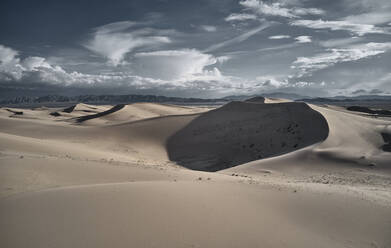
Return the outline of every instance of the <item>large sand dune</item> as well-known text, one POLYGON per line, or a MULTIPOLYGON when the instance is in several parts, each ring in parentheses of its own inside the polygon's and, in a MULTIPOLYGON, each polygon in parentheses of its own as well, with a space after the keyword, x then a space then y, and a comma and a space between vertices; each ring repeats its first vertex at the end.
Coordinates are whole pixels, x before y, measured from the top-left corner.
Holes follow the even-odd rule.
POLYGON ((252 162, 232 169, 234 171, 255 171, 264 168, 282 170, 294 170, 300 173, 307 171, 327 171, 344 170, 354 168, 366 168, 370 167, 377 170, 387 171, 391 171, 391 153, 385 152, 383 148, 388 143, 384 138, 385 134, 391 133, 390 121, 386 119, 377 119, 365 117, 345 112, 334 108, 322 107, 311 105, 312 108, 320 113, 326 118, 329 128, 329 132, 328 137, 324 141, 311 146, 296 152, 291 153, 284 156, 252 162))
POLYGON ((143 103, 119 106, 98 106, 79 104, 64 112, 64 108, 0 109, 0 247, 237 247, 391 247, 391 153, 386 151, 391 120, 386 118, 370 118, 329 106, 318 106, 289 102, 279 99, 254 99, 248 102, 234 102, 210 111, 206 108, 143 103), (50 115, 57 111, 59 116, 50 115))
POLYGON ((249 102, 232 102, 222 107, 199 116, 169 139, 167 146, 168 152, 171 159, 188 168, 200 170, 215 171, 252 161, 283 154, 324 140, 328 135, 328 125, 323 116, 310 108, 304 103, 259 104, 253 101, 249 102))

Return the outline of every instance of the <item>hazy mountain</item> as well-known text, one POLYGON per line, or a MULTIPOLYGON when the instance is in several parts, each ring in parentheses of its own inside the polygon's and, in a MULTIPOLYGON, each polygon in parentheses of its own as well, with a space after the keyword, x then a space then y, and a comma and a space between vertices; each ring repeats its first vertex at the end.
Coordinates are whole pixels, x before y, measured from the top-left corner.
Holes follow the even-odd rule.
POLYGON ((366 101, 391 101, 391 95, 361 95, 359 96, 352 96, 354 97, 346 96, 339 96, 324 98, 319 97, 317 98, 308 98, 296 99, 297 101, 301 101, 314 103, 321 102, 331 102, 329 103, 336 102, 347 102, 366 101))
POLYGON ((33 97, 25 96, 17 97, 0 101, 0 105, 19 105, 57 103, 77 103, 81 102, 85 103, 104 104, 134 103, 135 102, 147 102, 170 103, 216 103, 222 101, 228 101, 223 99, 213 99, 191 98, 171 97, 151 95, 91 95, 71 96, 51 95, 47 95, 49 96, 33 97))
POLYGON ((255 97, 261 96, 265 97, 274 98, 282 98, 292 100, 294 100, 306 98, 310 98, 310 97, 297 94, 293 93, 275 92, 271 93, 258 94, 250 95, 233 95, 224 97, 223 99, 231 100, 238 100, 240 101, 255 97))

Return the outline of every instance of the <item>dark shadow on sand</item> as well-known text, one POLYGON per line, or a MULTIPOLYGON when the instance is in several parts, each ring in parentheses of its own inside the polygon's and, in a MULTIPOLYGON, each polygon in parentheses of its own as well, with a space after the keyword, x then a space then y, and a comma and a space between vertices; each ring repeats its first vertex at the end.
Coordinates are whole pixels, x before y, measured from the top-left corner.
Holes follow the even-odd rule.
POLYGON ((216 171, 232 167, 252 161, 284 154, 313 144, 322 141, 328 137, 329 129, 326 119, 319 113, 304 103, 296 102, 272 104, 261 104, 248 102, 231 102, 219 108, 200 115, 185 127, 170 137, 166 144, 168 153, 170 159, 189 169, 205 171, 216 171))
POLYGON ((101 117, 115 112, 125 107, 125 105, 123 104, 119 104, 109 109, 109 110, 94 114, 90 115, 83 116, 79 117, 76 118, 76 122, 80 123, 88 120, 101 117))

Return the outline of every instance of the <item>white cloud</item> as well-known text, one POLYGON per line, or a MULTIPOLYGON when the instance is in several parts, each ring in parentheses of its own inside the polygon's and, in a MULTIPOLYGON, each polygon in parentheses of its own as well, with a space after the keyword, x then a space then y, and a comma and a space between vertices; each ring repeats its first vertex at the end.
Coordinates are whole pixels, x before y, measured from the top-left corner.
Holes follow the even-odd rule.
POLYGON ((2 45, 0 45, 0 60, 1 64, 0 65, 5 65, 11 63, 16 63, 20 61, 18 60, 20 59, 16 58, 18 56, 18 52, 10 48, 6 47, 2 45))
POLYGON ((304 75, 315 71, 323 69, 342 62, 356 61, 361 59, 370 57, 384 53, 391 49, 391 42, 387 43, 371 43, 355 45, 350 46, 346 48, 340 48, 328 49, 327 52, 318 54, 312 57, 299 57, 293 62, 292 68, 296 68, 300 70, 300 75, 304 75))
POLYGON ((311 37, 312 36, 299 36, 295 38, 296 42, 299 43, 310 43, 312 42, 311 37))
POLYGON ((293 21, 289 24, 296 26, 301 26, 313 29, 329 29, 334 31, 337 30, 345 30, 358 35, 361 36, 365 34, 372 33, 384 33, 384 30, 381 29, 370 24, 359 24, 353 23, 346 21, 325 21, 318 19, 320 20, 299 20, 293 21))
POLYGON ((10 80, 14 78, 20 78, 21 76, 21 71, 20 60, 18 57, 18 52, 10 48, 0 45, 0 79, 5 80, 10 80))
POLYGON ((75 71, 69 73, 61 67, 50 63, 44 57, 28 57, 22 60, 18 56, 18 52, 10 48, 0 45, 0 83, 13 82, 18 82, 19 87, 22 84, 28 87, 30 83, 39 83, 49 85, 55 85, 65 87, 103 89, 107 88, 114 89, 141 90, 155 90, 159 92, 182 92, 215 91, 216 93, 229 92, 243 87, 243 81, 236 78, 224 76, 216 66, 230 59, 228 56, 214 57, 213 55, 205 54, 195 49, 173 50, 157 51, 153 52, 137 53, 134 59, 139 59, 143 64, 144 70, 157 73, 154 75, 137 75, 130 71, 133 69, 129 63, 127 71, 117 71, 98 74, 88 74, 75 71), (168 78, 163 78, 165 74, 168 78))
POLYGON ((308 8, 294 7, 290 6, 286 3, 275 2, 273 3, 267 3, 263 1, 259 0, 245 0, 238 2, 247 9, 251 10, 260 15, 271 16, 277 16, 289 18, 296 18, 300 16, 309 15, 320 15, 324 14, 324 11, 316 8, 308 8))
POLYGON ((28 57, 22 60, 18 56, 18 52, 10 48, 0 45, 0 79, 6 81, 18 81, 27 78, 32 78, 40 82, 42 81, 54 83, 62 83, 62 78, 70 76, 60 67, 58 66, 53 66, 47 62, 45 58, 39 57, 28 57))
POLYGON ((274 76, 267 75, 265 76, 260 76, 256 77, 256 81, 258 82, 258 86, 259 86, 263 87, 267 89, 272 88, 280 88, 285 87, 289 85, 289 81, 288 83, 287 79, 281 79, 277 78, 274 76))
POLYGON ((291 18, 297 17, 297 16, 291 13, 290 9, 286 8, 285 8, 279 3, 273 3, 269 4, 262 1, 256 0, 245 0, 240 2, 241 5, 247 8, 252 10, 258 14, 262 15, 281 16, 291 18))
MULTIPOLYGON (((218 63, 218 59, 212 55, 203 53, 194 49, 184 49, 182 50, 169 50, 139 53, 135 54, 135 63, 136 68, 135 71, 137 75, 139 75, 166 80, 174 80, 196 75, 211 74, 204 68, 218 63)), ((220 58, 220 60, 226 60, 226 58, 220 58)), ((218 72, 216 76, 220 75, 218 72)))
POLYGON ((233 13, 224 19, 228 22, 237 21, 253 20, 257 19, 257 16, 253 14, 241 13, 233 13))
POLYGON ((40 69, 41 68, 52 68, 52 66, 47 62, 45 58, 41 57, 37 57, 33 56, 35 57, 28 57, 23 60, 21 64, 25 70, 30 71, 36 71, 40 69))
MULTIPOLYGON (((317 84, 313 82, 301 81, 296 81, 291 79, 293 78, 285 77, 283 78, 279 76, 269 75, 266 75, 262 76, 256 77, 256 86, 263 90, 269 91, 285 89, 290 88, 290 89, 295 88, 301 88, 317 86, 317 84)), ((320 86, 324 87, 324 82, 320 86)))
POLYGON ((274 36, 270 36, 269 39, 286 39, 292 37, 288 35, 276 35, 274 36))
POLYGON ((322 15, 326 13, 322 10, 317 8, 301 8, 295 7, 297 8, 293 8, 292 12, 297 15, 299 16, 310 15, 322 15))
POLYGON ((200 28, 205 31, 208 32, 213 32, 217 31, 217 27, 209 25, 201 25, 200 28))
POLYGON ((108 59, 110 63, 116 66, 124 62, 125 55, 137 48, 142 47, 146 47, 157 46, 163 44, 170 43, 171 39, 164 35, 163 31, 147 28, 135 29, 136 24, 132 22, 119 22, 106 25, 96 28, 92 39, 83 45, 90 50, 108 59), (128 29, 132 27, 132 31, 128 29))
MULTIPOLYGON (((292 83, 291 86, 294 87, 302 88, 305 87, 313 86, 316 83, 303 81, 297 81, 299 82, 292 83)), ((322 81, 321 86, 324 86, 324 82, 323 83, 322 81)))

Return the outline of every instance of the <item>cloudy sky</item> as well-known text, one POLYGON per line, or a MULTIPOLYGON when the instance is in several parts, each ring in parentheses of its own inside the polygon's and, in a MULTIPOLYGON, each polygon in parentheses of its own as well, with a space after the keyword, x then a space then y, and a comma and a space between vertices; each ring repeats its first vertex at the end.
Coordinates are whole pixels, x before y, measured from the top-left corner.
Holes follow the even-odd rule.
POLYGON ((131 0, 107 1, 37 0, 33 1, 3 0, 0 4, 0 97, 15 95, 70 94, 155 94, 171 96, 214 97, 237 94, 259 94, 265 92, 290 92, 308 96, 321 96, 375 94, 391 94, 391 0, 277 0, 273 1, 249 0, 131 0))

